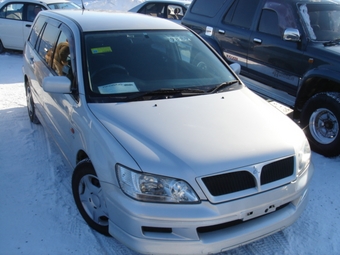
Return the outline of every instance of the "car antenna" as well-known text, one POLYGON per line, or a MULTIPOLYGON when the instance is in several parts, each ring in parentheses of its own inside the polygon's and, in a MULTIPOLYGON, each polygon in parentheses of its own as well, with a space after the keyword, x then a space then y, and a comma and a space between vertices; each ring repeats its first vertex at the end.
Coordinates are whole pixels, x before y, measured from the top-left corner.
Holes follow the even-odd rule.
POLYGON ((85 10, 85 8, 83 0, 81 0, 81 6, 82 10, 85 10))

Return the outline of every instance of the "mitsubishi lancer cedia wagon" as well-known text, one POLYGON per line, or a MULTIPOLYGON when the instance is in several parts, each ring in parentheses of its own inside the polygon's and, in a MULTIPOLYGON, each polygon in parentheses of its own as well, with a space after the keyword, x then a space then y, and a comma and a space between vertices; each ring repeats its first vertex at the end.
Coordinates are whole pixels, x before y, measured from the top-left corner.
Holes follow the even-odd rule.
POLYGON ((286 116, 245 87, 233 69, 199 37, 182 26, 168 20, 132 13, 114 13, 84 10, 41 11, 35 20, 24 50, 24 64, 23 68, 29 118, 34 123, 41 123, 58 145, 73 169, 72 187, 75 203, 80 213, 89 226, 103 234, 112 236, 135 251, 150 254, 204 254, 221 252, 258 239, 289 226, 300 216, 307 203, 308 188, 313 172, 310 147, 302 130, 286 116))

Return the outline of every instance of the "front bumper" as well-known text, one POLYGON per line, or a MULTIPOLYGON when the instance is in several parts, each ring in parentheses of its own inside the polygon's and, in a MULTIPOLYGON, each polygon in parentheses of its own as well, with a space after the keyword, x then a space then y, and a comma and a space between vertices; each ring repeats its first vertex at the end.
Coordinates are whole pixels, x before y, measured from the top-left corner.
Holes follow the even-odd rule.
POLYGON ((107 195, 107 205, 109 213, 109 230, 111 235, 133 250, 145 254, 204 254, 221 252, 232 249, 272 234, 287 227, 296 221, 303 211, 307 204, 308 186, 314 170, 312 163, 307 172, 296 181, 266 192, 236 200, 218 204, 212 204, 207 201, 192 205, 145 203, 133 200, 125 195, 119 188, 108 184, 101 184, 107 195))

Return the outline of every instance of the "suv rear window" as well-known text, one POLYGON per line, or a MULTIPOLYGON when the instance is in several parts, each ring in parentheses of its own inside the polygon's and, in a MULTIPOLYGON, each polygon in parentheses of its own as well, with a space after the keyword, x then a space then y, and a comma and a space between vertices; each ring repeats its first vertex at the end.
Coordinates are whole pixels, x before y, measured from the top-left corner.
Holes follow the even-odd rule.
POLYGON ((227 12, 224 18, 223 22, 246 28, 250 28, 258 5, 260 1, 261 0, 251 0, 253 1, 245 0, 236 0, 232 5, 230 9, 227 12))
POLYGON ((227 0, 218 0, 212 1, 200 0, 196 0, 198 1, 194 2, 192 7, 191 8, 191 12, 196 14, 210 17, 214 17, 221 8, 223 5, 227 0))

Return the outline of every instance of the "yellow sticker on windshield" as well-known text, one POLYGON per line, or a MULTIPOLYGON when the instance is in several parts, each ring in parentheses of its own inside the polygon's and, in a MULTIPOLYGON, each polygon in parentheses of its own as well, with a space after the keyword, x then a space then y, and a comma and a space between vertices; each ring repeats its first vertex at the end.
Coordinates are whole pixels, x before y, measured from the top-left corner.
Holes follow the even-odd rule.
POLYGON ((91 50, 93 54, 97 54, 101 53, 112 52, 112 50, 110 46, 108 46, 106 47, 92 48, 91 50))

